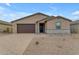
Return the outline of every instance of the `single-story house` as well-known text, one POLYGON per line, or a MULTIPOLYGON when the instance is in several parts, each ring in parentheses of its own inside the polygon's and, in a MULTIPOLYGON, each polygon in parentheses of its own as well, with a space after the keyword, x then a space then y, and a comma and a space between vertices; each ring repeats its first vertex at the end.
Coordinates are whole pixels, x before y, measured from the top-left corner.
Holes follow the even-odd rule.
POLYGON ((36 13, 34 14, 33 14, 29 16, 21 18, 17 20, 12 21, 13 31, 13 33, 70 33, 70 26, 71 20, 60 16, 55 16, 57 17, 53 16, 49 16, 42 13, 36 13))
POLYGON ((0 32, 12 32, 12 27, 11 23, 4 21, 0 20, 0 32))
POLYGON ((73 21, 70 26, 71 28, 71 33, 79 33, 79 20, 75 20, 77 21, 73 21))

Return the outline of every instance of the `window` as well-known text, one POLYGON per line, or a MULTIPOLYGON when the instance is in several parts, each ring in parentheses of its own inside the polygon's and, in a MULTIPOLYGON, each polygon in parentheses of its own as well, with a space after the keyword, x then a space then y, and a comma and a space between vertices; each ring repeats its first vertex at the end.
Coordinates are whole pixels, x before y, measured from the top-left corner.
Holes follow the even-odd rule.
POLYGON ((56 22, 56 29, 61 29, 61 22, 56 22))

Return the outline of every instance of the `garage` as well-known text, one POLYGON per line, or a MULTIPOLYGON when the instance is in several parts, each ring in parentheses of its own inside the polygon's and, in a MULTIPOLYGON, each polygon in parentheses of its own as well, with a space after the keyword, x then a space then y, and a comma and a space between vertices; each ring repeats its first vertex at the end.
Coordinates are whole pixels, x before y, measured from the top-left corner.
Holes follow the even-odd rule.
POLYGON ((17 33, 35 33, 35 24, 17 24, 17 33))

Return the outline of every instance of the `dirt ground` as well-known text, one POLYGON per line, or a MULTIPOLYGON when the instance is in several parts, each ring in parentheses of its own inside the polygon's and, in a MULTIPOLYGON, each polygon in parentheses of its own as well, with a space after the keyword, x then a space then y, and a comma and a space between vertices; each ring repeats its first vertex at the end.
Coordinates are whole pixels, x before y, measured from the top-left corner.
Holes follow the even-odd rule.
POLYGON ((79 54, 79 34, 71 34, 73 35, 69 34, 31 34, 27 33, 29 34, 0 34, 0 54, 3 55, 15 55, 30 54, 54 54, 52 55, 57 54, 59 55, 60 54, 64 55, 62 54, 79 54), (38 45, 36 45, 36 41, 37 42, 41 43, 38 45))

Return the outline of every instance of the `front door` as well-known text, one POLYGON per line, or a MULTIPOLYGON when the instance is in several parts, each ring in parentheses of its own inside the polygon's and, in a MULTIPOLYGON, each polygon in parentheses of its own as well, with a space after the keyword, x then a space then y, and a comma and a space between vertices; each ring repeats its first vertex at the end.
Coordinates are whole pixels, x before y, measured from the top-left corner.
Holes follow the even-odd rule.
POLYGON ((44 33, 45 31, 45 24, 44 23, 40 23, 39 25, 39 29, 40 33, 44 33))

